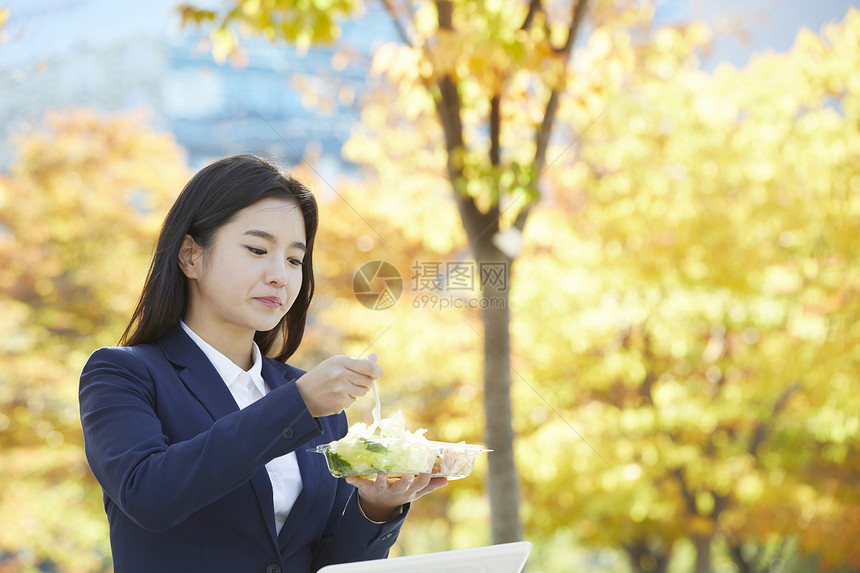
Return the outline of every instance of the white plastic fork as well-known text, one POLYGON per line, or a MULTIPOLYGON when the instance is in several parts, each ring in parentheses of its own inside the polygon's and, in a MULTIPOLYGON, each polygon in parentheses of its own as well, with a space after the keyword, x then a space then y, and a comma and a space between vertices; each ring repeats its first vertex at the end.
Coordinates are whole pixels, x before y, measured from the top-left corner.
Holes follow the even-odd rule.
POLYGON ((379 423, 381 419, 381 407, 379 395, 377 387, 374 380, 372 383, 372 388, 374 396, 375 401, 375 405, 372 412, 373 420, 373 426, 379 428, 381 432, 381 427, 379 423))

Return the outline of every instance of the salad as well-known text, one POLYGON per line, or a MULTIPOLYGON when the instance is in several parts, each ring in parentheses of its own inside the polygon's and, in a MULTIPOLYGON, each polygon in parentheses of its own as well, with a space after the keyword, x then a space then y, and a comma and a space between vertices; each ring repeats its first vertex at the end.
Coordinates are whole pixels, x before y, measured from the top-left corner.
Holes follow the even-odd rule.
POLYGON ((370 425, 358 423, 351 426, 346 436, 338 441, 316 447, 315 451, 325 454, 330 471, 335 477, 358 476, 373 480, 376 474, 385 473, 393 477, 408 474, 430 473, 435 477, 454 479, 465 477, 471 472, 476 454, 489 451, 482 447, 463 443, 430 442, 424 435, 427 430, 422 428, 414 432, 407 430, 402 412, 398 412, 390 418, 377 419, 370 425))

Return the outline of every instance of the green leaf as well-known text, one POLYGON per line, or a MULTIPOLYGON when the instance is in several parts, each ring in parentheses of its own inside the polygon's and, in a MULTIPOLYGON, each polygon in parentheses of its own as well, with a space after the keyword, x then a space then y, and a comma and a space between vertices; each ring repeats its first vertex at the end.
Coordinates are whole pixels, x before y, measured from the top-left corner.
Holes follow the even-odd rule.
POLYGON ((371 452, 378 453, 384 453, 388 452, 388 448, 381 443, 361 438, 360 441, 364 444, 366 449, 371 452))
POLYGON ((330 451, 326 451, 326 456, 330 468, 337 473, 349 473, 353 470, 351 464, 335 453, 330 451))

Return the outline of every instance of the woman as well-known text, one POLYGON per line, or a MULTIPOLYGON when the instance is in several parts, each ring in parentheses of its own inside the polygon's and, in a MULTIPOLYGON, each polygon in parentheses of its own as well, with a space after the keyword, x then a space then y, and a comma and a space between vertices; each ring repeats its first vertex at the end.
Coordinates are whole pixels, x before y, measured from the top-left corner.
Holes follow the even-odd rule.
POLYGON ((114 564, 116 572, 310 572, 329 564, 386 557, 397 536, 411 502, 447 483, 425 475, 370 481, 333 479, 322 456, 308 450, 346 435, 347 423, 343 409, 365 393, 381 372, 373 357, 361 360, 335 355, 307 372, 284 364, 300 344, 314 288, 312 254, 318 219, 315 198, 305 187, 258 157, 240 156, 220 160, 201 170, 189 181, 165 219, 141 297, 118 347, 97 349, 83 368, 79 393, 87 459, 104 492, 114 564))

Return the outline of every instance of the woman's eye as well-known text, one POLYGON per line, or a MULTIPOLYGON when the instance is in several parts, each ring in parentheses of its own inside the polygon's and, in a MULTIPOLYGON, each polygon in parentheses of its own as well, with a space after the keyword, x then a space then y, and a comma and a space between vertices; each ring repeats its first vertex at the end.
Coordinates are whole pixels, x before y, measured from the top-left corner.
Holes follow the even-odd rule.
POLYGON ((301 266, 303 265, 303 261, 299 259, 293 258, 289 258, 288 261, 292 266, 297 267, 301 266))
POLYGON ((252 253, 256 255, 265 255, 266 253, 265 249, 261 249, 249 246, 245 247, 252 253))

